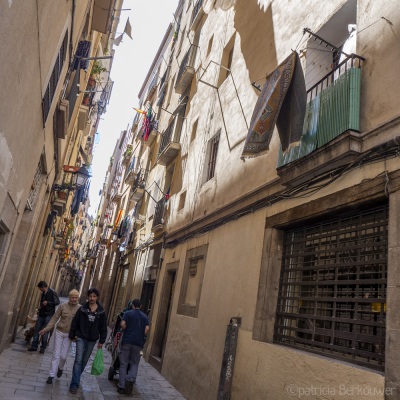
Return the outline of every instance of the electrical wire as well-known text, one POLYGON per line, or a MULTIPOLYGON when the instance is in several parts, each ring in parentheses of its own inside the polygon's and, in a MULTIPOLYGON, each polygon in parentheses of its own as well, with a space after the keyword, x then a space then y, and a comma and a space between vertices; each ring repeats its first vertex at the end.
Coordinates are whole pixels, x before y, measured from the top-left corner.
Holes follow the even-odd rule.
MULTIPOLYGON (((361 166, 399 156, 400 148, 400 138, 394 138, 394 147, 385 149, 385 145, 375 147, 363 154, 347 165, 328 172, 323 175, 310 180, 293 188, 287 189, 279 193, 273 194, 227 216, 220 218, 213 222, 195 230, 178 238, 165 243, 165 248, 172 248, 192 238, 201 236, 225 224, 236 220, 242 217, 264 208, 270 206, 283 200, 309 197, 324 188, 328 186, 346 174, 361 166), (324 180, 326 182, 319 183, 324 180)), ((386 168, 385 167, 386 179, 385 189, 389 182, 386 168)))

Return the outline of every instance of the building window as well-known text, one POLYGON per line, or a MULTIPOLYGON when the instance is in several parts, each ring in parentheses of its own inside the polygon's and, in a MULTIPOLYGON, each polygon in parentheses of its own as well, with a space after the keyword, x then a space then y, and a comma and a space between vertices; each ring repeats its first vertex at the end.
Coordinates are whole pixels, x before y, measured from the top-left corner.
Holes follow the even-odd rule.
POLYGON ((182 210, 184 208, 186 197, 186 191, 185 191, 181 193, 180 196, 179 200, 178 211, 182 210))
POLYGON ((207 150, 206 163, 206 170, 205 181, 207 181, 213 178, 215 174, 216 164, 219 145, 220 135, 220 129, 217 134, 209 141, 207 150))
POLYGON ((167 103, 166 108, 168 109, 170 103, 171 97, 173 90, 174 86, 174 82, 176 85, 176 75, 174 75, 171 81, 171 84, 169 88, 169 92, 167 98, 167 103))
POLYGON ((210 53, 212 48, 213 40, 213 36, 215 35, 212 35, 209 41, 208 45, 207 54, 206 52, 206 56, 207 58, 210 53))
POLYGON ((43 174, 42 167, 42 163, 43 162, 39 161, 33 180, 30 190, 30 191, 25 208, 25 210, 33 210, 42 182, 43 174))
POLYGON ((198 124, 198 119, 195 119, 197 120, 193 123, 192 128, 190 140, 191 143, 196 137, 196 135, 198 124))
POLYGON ((356 29, 357 11, 357 0, 347 0, 347 2, 324 24, 320 30, 315 33, 331 44, 336 46, 337 50, 326 46, 326 43, 318 41, 315 37, 311 36, 307 43, 307 47, 299 52, 304 64, 304 54, 305 56, 305 69, 304 73, 307 91, 316 84, 334 69, 336 68, 341 59, 345 59, 347 57, 339 51, 343 50, 347 54, 356 53, 355 45, 356 43, 356 33, 352 29, 356 29), (351 34, 352 40, 348 41, 351 34), (342 49, 345 44, 346 49, 342 49))
POLYGON ((68 42, 68 31, 66 31, 64 38, 59 50, 55 63, 53 67, 52 73, 47 86, 42 102, 43 122, 45 123, 47 119, 51 106, 56 90, 57 85, 59 80, 64 63, 66 55, 68 42))
POLYGON ((181 34, 180 42, 179 45, 176 56, 178 56, 180 54, 182 47, 183 42, 185 37, 186 31, 185 33, 185 28, 184 28, 181 34))
POLYGON ((199 247, 188 250, 186 254, 185 266, 183 276, 177 313, 188 316, 194 317, 198 316, 201 291, 205 268, 208 245, 204 245, 199 247))
POLYGON ((383 205, 378 207, 324 220, 285 231, 281 271, 274 334, 274 342, 339 359, 379 370, 384 370, 388 238, 388 205, 383 205))
POLYGON ((219 86, 223 83, 230 74, 233 60, 234 49, 235 39, 235 35, 233 35, 225 47, 222 54, 220 72, 219 71, 218 86, 219 86))

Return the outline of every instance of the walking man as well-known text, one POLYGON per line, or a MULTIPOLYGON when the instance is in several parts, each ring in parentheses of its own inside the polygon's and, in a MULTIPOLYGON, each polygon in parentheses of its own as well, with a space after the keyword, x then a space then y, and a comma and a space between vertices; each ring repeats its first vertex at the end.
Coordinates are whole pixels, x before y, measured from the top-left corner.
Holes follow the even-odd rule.
POLYGON ((107 319, 103 308, 98 301, 99 295, 98 289, 94 288, 90 288, 87 293, 88 298, 88 302, 77 311, 72 321, 69 334, 69 338, 76 341, 76 353, 73 367, 72 378, 69 391, 72 394, 76 394, 80 383, 81 376, 86 366, 95 344, 98 339, 97 349, 101 349, 107 338, 107 319))
POLYGON ((80 307, 79 301, 79 293, 75 288, 69 292, 69 301, 60 305, 55 313, 46 327, 39 332, 40 335, 44 335, 47 332, 51 331, 57 322, 57 327, 55 331, 55 337, 54 348, 50 367, 49 376, 46 383, 51 385, 56 374, 59 379, 62 376, 64 367, 67 357, 71 342, 69 335, 72 319, 80 307))
POLYGON ((123 332, 121 343, 121 351, 119 356, 120 364, 118 393, 122 394, 124 393, 128 395, 132 393, 133 385, 136 381, 141 354, 141 351, 145 342, 145 337, 149 330, 149 320, 146 314, 140 311, 142 304, 138 298, 132 301, 133 310, 125 312, 120 325, 123 332), (127 370, 129 364, 129 372, 127 370))
MULTIPOLYGON (((40 306, 38 312, 38 317, 36 321, 34 334, 33 339, 31 346, 28 351, 32 352, 37 351, 39 343, 39 332, 47 325, 54 314, 56 306, 60 304, 60 301, 56 293, 53 289, 49 288, 45 281, 40 281, 37 286, 42 293, 40 300, 40 306)), ((46 332, 41 339, 41 346, 40 353, 44 354, 46 348, 48 343, 49 332, 46 332)))

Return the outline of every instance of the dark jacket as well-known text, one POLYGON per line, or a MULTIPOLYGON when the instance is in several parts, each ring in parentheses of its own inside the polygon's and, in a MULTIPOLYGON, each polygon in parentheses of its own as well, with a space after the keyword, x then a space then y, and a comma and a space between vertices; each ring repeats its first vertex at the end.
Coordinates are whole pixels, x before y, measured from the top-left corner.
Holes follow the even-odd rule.
POLYGON ((38 311, 38 315, 41 316, 52 316, 55 312, 55 310, 56 306, 60 304, 60 301, 57 294, 53 289, 49 288, 48 288, 47 292, 41 294, 40 305, 40 307, 38 311), (47 300, 47 305, 43 307, 42 303, 47 300))
POLYGON ((91 313, 88 301, 85 305, 81 306, 79 310, 76 313, 72 321, 69 337, 72 341, 76 337, 91 341, 95 341, 99 340, 99 343, 105 343, 107 336, 107 319, 103 308, 97 301, 97 310, 91 313))

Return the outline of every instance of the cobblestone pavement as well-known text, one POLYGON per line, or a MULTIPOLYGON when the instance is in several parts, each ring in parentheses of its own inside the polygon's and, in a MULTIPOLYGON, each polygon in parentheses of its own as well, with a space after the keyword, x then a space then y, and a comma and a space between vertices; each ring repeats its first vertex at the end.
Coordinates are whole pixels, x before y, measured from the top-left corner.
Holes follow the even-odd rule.
POLYGON ((53 385, 46 384, 54 341, 53 337, 45 353, 40 355, 39 351, 31 353, 27 352, 29 345, 24 341, 23 330, 17 335, 16 341, 6 348, 0 355, 0 400, 17 399, 23 400, 28 399, 50 399, 61 400, 68 399, 101 400, 133 399, 154 400, 186 400, 181 394, 151 366, 143 358, 140 363, 137 380, 131 396, 117 394, 118 375, 115 376, 113 381, 108 380, 107 373, 112 361, 110 352, 104 350, 105 371, 101 376, 97 377, 90 375, 90 367, 95 353, 95 349, 87 367, 82 376, 81 385, 76 395, 69 395, 69 388, 75 351, 75 344, 72 344, 64 370, 62 378, 54 378, 53 385))

